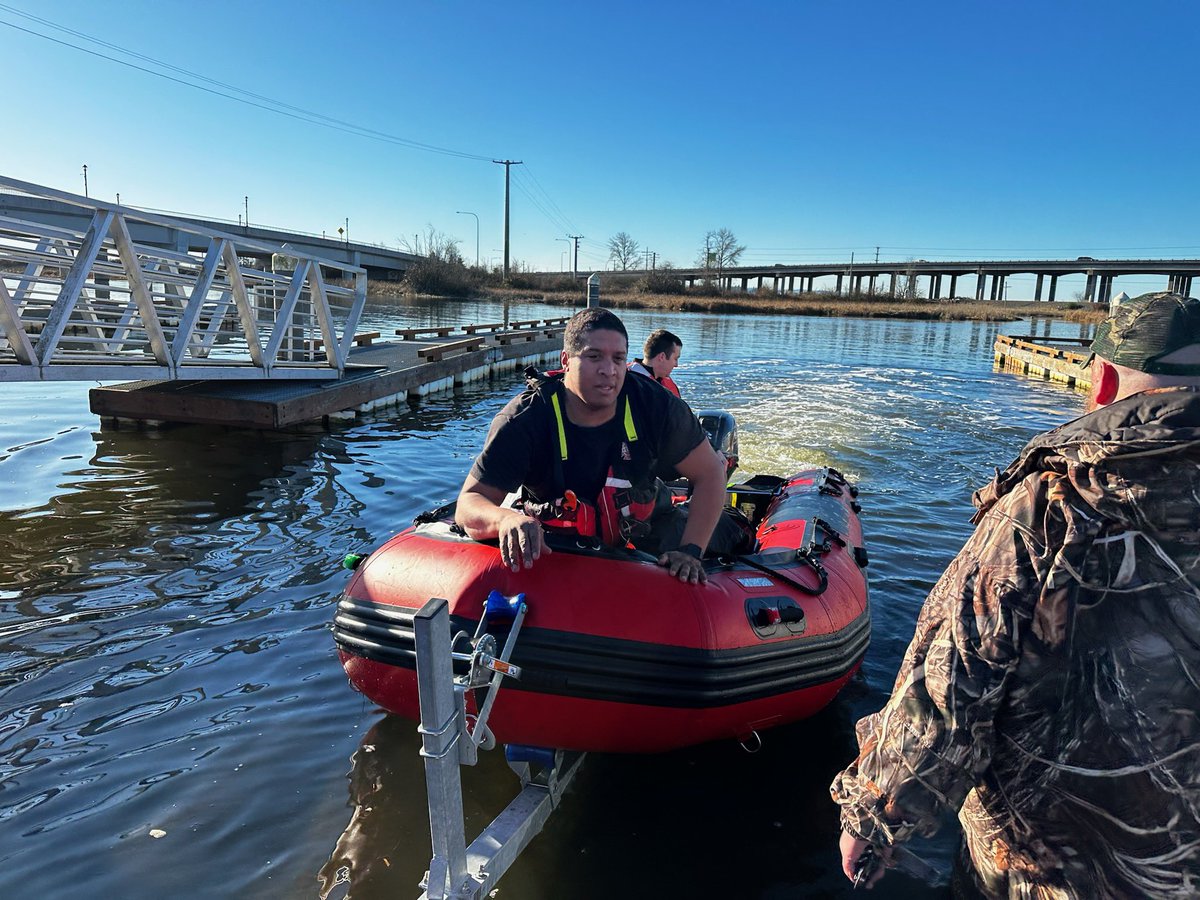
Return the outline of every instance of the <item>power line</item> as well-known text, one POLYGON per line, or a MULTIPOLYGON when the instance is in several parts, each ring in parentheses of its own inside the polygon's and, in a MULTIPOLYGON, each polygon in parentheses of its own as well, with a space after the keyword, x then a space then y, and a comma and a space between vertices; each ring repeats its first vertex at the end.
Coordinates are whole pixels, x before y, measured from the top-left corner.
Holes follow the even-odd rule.
POLYGON ((579 231, 569 217, 565 215, 528 166, 523 170, 518 170, 518 180, 523 180, 526 175, 553 212, 556 219, 566 224, 566 231, 579 231))
POLYGON ((514 179, 515 186, 529 201, 532 206, 540 212, 554 227, 556 231, 561 231, 565 233, 571 230, 570 225, 564 218, 556 217, 534 193, 518 179, 514 179))
POLYGON ((416 150, 478 161, 489 161, 492 157, 442 147, 391 134, 328 116, 229 84, 93 37, 1 3, 0 9, 18 15, 118 52, 135 59, 179 73, 218 87, 209 87, 122 59, 3 20, 0 23, 21 32, 169 81, 279 115, 327 128, 416 150))

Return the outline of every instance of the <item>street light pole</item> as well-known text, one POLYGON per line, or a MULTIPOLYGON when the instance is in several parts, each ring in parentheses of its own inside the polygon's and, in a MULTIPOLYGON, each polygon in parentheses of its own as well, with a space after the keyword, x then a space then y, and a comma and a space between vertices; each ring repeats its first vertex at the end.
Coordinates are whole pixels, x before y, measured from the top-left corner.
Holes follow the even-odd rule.
POLYGON ((85 164, 83 164, 82 168, 84 188, 85 194, 85 198, 89 196, 88 191, 88 183, 87 172, 88 166, 85 164))
POLYGON ((476 226, 476 244, 475 265, 477 269, 479 266, 479 218, 477 214, 467 211, 456 211, 456 214, 464 214, 473 216, 475 218, 476 226))
MULTIPOLYGON (((571 240, 564 237, 555 238, 556 241, 562 241, 568 244, 568 248, 567 252, 569 255, 572 245, 571 240)), ((563 269, 565 272, 565 265, 563 269)))

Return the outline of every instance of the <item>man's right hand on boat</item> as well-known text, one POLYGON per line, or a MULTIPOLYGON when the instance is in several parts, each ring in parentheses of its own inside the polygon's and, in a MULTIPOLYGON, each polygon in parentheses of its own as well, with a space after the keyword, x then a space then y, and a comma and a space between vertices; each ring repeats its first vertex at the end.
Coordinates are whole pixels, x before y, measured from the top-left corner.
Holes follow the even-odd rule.
POLYGON ((535 518, 516 513, 506 518, 500 526, 497 535, 503 563, 514 572, 532 567, 534 561, 544 554, 550 554, 552 551, 545 541, 541 523, 535 518))
POLYGON ((673 550, 662 554, 658 560, 658 565, 666 567, 671 575, 686 583, 699 584, 707 584, 707 577, 701 560, 685 552, 678 550, 673 550))

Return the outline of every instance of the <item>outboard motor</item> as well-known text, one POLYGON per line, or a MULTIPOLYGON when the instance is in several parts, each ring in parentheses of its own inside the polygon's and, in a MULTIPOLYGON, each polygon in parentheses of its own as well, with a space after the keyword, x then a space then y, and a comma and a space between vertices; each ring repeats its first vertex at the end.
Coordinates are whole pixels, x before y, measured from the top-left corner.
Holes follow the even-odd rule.
POLYGON ((706 433, 713 448, 725 456, 727 463, 726 478, 737 468, 739 456, 738 447, 737 425, 735 419, 730 413, 723 411, 706 410, 698 413, 699 420, 706 433))

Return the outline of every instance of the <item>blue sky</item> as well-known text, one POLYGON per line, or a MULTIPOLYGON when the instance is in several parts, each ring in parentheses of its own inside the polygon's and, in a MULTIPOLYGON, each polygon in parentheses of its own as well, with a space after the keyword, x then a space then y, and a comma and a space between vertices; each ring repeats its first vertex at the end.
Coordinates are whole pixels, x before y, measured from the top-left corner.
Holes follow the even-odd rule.
POLYGON ((333 233, 348 217, 352 239, 395 245, 430 226, 459 240, 468 260, 475 253, 475 211, 483 261, 500 256, 504 173, 492 158, 524 160, 513 168, 512 257, 540 269, 560 269, 567 232, 582 234, 580 269, 603 269, 610 236, 624 230, 664 261, 690 266, 710 229, 730 228, 747 248, 743 262, 792 262, 879 258, 1139 257, 1200 256, 1196 166, 1196 65, 1188 51, 1200 20, 1200 6, 1185 2, 727 3, 284 3, 0 1, 0 69, 6 124, 1 174, 81 193, 86 162, 90 193, 137 205, 236 220, 247 196, 251 221, 333 233), (149 61, 145 56, 291 106, 402 140, 373 140, 347 127, 323 127, 215 95, 17 30, 14 25, 192 83, 198 79, 149 61), (416 150, 405 141, 455 152, 416 150))

